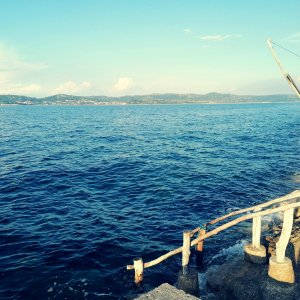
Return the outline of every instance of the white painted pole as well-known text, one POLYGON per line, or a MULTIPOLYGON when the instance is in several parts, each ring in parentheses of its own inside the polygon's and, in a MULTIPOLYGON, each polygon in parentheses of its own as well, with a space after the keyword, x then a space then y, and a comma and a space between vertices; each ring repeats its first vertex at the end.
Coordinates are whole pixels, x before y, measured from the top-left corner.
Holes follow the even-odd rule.
POLYGON ((294 208, 292 208, 285 211, 284 212, 283 222, 281 235, 277 243, 276 244, 276 261, 279 263, 284 262, 286 248, 288 244, 291 234, 293 223, 294 212, 294 208))
MULTIPOLYGON (((261 244, 260 245, 261 233, 261 216, 258 216, 253 218, 252 229, 252 246, 255 248, 260 248, 261 244)), ((261 208, 258 208, 253 211, 256 212, 261 211, 261 208)))
POLYGON ((190 235, 190 231, 184 231, 183 234, 183 240, 182 257, 182 267, 183 275, 187 275, 187 269, 189 261, 190 251, 191 244, 190 239, 191 239, 190 235))
POLYGON ((138 284, 142 282, 143 281, 143 277, 144 265, 142 258, 136 258, 138 259, 134 259, 134 263, 135 277, 135 283, 138 284))

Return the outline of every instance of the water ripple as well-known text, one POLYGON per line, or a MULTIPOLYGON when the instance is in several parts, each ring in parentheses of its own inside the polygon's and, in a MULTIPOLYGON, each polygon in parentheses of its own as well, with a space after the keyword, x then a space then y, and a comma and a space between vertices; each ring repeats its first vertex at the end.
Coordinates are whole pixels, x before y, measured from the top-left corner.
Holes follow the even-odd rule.
MULTIPOLYGON (((125 270, 124 266, 137 256, 142 256, 146 262, 181 244, 181 231, 195 227, 227 212, 287 193, 299 187, 299 181, 295 179, 300 169, 298 156, 300 141, 299 104, 279 105, 226 105, 204 106, 199 105, 100 107, 0 107, 0 180, 0 297, 10 299, 130 299, 139 293, 132 282, 132 273, 125 270)), ((180 257, 176 256, 157 267, 147 270, 144 288, 149 289, 165 281, 174 283, 180 264, 180 257)), ((245 232, 233 230, 225 237, 221 234, 206 242, 207 262, 213 259, 224 248, 234 245, 236 241, 245 237, 245 232)))

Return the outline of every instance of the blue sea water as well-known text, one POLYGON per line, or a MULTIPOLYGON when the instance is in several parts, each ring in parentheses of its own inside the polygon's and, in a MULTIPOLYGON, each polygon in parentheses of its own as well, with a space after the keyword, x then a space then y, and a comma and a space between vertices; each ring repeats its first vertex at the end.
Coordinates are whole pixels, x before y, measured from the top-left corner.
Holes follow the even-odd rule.
MULTIPOLYGON (((286 194, 300 186, 291 179, 300 171, 299 151, 300 147, 300 103, 283 104, 217 105, 164 105, 80 107, 46 106, 0 106, 0 299, 130 299, 142 291, 133 284, 133 273, 125 268, 135 257, 142 256, 145 262, 181 245, 182 230, 191 229, 231 210, 244 207, 286 194)), ((164 282, 175 283, 180 266, 180 256, 175 256, 161 264, 145 271, 144 290, 148 290, 164 282)), ((248 235, 243 230, 233 228, 206 241, 205 262, 248 235)))

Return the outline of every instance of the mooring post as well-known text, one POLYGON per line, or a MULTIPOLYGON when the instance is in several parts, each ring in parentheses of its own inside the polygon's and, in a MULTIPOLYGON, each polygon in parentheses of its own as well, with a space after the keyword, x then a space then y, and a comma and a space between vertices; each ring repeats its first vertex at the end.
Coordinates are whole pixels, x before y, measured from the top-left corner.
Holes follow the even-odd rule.
POLYGON ((133 260, 135 273, 135 282, 136 284, 140 284, 143 280, 144 263, 143 262, 142 258, 137 258, 133 260))
POLYGON ((182 259, 182 269, 183 275, 187 275, 188 271, 188 267, 190 252, 190 241, 191 237, 190 235, 190 231, 184 231, 183 234, 183 242, 182 259))
POLYGON ((294 211, 294 207, 285 211, 284 212, 282 229, 280 237, 276 245, 276 253, 275 257, 271 257, 269 261, 269 266, 268 275, 273 278, 279 281, 291 283, 295 283, 295 277, 292 263, 291 259, 285 257, 286 248, 290 239, 293 223, 294 211))

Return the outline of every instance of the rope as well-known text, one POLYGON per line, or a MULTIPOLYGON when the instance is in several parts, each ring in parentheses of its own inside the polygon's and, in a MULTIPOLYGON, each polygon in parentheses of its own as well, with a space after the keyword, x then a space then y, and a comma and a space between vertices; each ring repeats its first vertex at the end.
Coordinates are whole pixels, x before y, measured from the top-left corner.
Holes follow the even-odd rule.
POLYGON ((202 224, 204 225, 200 224, 199 227, 200 229, 205 230, 206 230, 206 226, 207 228, 206 224, 202 224))
POLYGON ((294 55, 300 58, 300 55, 299 55, 296 53, 278 44, 272 41, 271 42, 271 43, 288 52, 289 52, 294 55))

